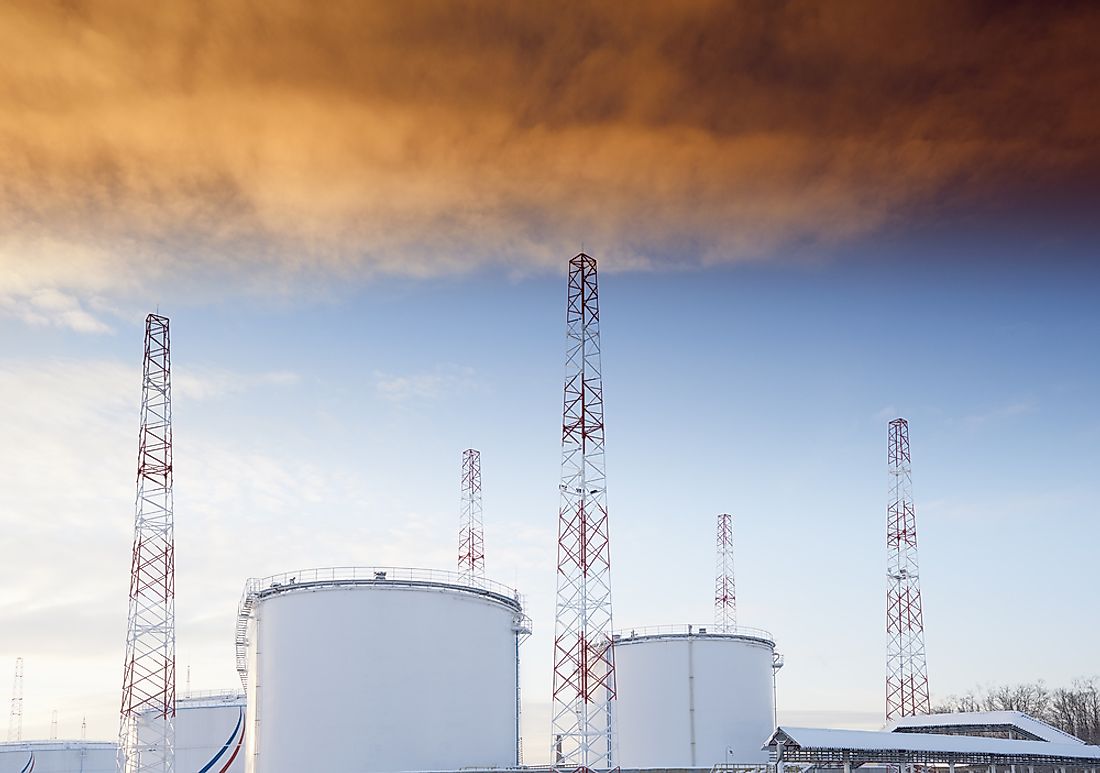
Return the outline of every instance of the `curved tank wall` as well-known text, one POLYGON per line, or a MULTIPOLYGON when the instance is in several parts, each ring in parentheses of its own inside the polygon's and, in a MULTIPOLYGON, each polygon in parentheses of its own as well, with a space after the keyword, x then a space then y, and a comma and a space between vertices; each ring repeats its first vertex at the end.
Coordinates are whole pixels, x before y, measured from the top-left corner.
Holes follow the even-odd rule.
MULTIPOLYGON (((245 697, 241 691, 213 691, 183 695, 176 700, 175 735, 175 773, 244 773, 245 697)), ((147 726, 143 721, 144 715, 138 721, 138 738, 144 740, 147 726)))
POLYGON ((247 691, 246 770, 252 773, 299 773, 304 770, 383 772, 513 766, 517 764, 518 687, 518 637, 523 625, 522 607, 513 590, 485 582, 476 587, 461 584, 454 573, 395 569, 340 569, 300 572, 249 583, 242 605, 247 691))
POLYGON ((773 729, 774 705, 772 672, 774 644, 769 633, 739 628, 739 633, 708 633, 706 625, 658 628, 621 632, 615 643, 617 702, 618 764, 625 768, 664 767, 707 767, 726 762, 766 762, 768 754, 760 749, 773 729))
POLYGON ((192 694, 177 700, 175 726, 176 773, 241 773, 245 770, 243 743, 245 724, 245 695, 235 690, 205 694, 192 694))
POLYGON ((0 773, 69 773, 117 773, 116 744, 109 742, 98 742, 51 740, 0 743, 0 773))

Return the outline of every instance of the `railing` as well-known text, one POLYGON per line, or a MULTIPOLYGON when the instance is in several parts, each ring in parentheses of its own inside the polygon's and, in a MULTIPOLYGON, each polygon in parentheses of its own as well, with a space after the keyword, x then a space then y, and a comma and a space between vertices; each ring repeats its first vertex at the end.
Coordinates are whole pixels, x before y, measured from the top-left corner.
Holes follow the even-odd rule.
POLYGON ((177 694, 177 700, 193 700, 218 699, 233 700, 243 698, 244 694, 239 691, 222 689, 223 690, 191 690, 183 691, 177 694))
POLYGON ((623 640, 627 640, 639 637, 670 635, 704 635, 743 636, 768 641, 774 645, 774 638, 769 631, 759 628, 744 626, 729 627, 723 630, 711 624, 676 624, 672 625, 648 626, 617 630, 613 632, 613 636, 623 640))
POLYGON ((444 570, 394 567, 328 567, 296 570, 262 578, 249 579, 245 590, 250 588, 253 593, 262 593, 267 590, 305 584, 352 582, 379 582, 390 581, 447 584, 484 591, 509 599, 518 600, 518 591, 504 584, 480 578, 473 579, 457 572, 444 570))

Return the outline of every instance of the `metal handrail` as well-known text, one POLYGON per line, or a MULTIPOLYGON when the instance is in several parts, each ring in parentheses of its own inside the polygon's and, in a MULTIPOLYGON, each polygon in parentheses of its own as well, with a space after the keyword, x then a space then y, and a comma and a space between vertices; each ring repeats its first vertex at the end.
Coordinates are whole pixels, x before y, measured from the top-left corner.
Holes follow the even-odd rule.
POLYGON ((184 700, 203 700, 218 699, 233 700, 246 697, 241 691, 230 689, 223 689, 219 690, 201 690, 183 691, 177 694, 177 701, 184 700))
POLYGON ((771 633, 764 629, 740 625, 720 630, 718 626, 711 624, 673 624, 667 625, 638 627, 613 631, 613 636, 625 640, 646 636, 675 635, 684 635, 693 634, 697 635, 740 636, 766 640, 774 645, 775 641, 771 633))
POLYGON ((375 581, 390 580, 446 584, 486 591, 502 597, 517 600, 519 595, 517 590, 502 583, 480 578, 472 578, 454 571, 431 569, 396 567, 332 567, 301 569, 261 578, 252 578, 248 580, 246 587, 257 593, 269 589, 303 584, 348 581, 375 581))

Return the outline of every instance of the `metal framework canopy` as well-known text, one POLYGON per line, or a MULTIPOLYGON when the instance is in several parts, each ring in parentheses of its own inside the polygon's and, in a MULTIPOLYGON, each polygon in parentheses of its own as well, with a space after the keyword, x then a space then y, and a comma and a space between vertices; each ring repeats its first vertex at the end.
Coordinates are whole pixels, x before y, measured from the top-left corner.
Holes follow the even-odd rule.
POLYGON ((1022 712, 1004 710, 1002 711, 942 713, 898 718, 887 723, 884 729, 889 732, 928 733, 939 735, 956 735, 985 736, 1083 745, 1084 741, 1022 712))
POLYGON ((966 766, 1034 766, 1063 769, 1094 770, 1100 768, 1100 747, 1078 744, 953 735, 781 727, 775 731, 764 747, 774 751, 780 771, 784 763, 808 764, 817 767, 841 767, 848 769, 867 764, 877 765, 966 766))

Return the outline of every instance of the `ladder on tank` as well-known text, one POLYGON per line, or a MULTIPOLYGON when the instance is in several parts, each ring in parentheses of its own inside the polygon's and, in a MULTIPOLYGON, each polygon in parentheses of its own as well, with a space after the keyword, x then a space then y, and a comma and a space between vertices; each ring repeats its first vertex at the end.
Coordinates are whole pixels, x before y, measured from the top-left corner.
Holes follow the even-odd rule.
POLYGON ((248 625, 256 598, 256 590, 249 581, 239 603, 235 634, 236 666, 243 688, 247 694, 248 665, 247 658, 247 641, 248 625))

